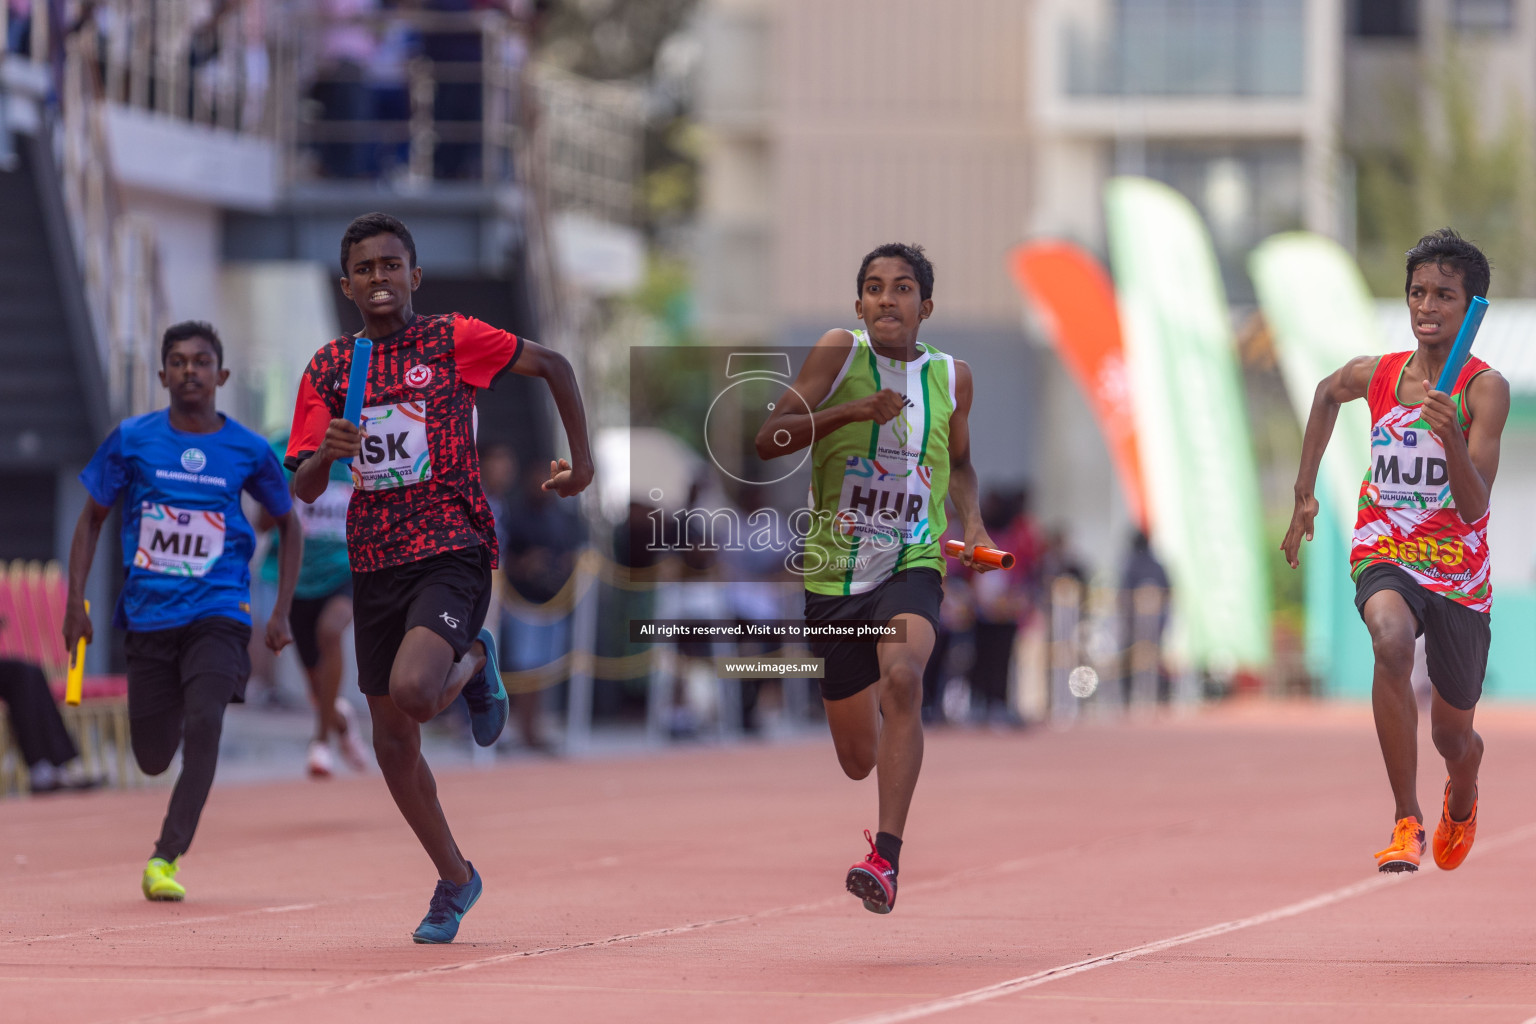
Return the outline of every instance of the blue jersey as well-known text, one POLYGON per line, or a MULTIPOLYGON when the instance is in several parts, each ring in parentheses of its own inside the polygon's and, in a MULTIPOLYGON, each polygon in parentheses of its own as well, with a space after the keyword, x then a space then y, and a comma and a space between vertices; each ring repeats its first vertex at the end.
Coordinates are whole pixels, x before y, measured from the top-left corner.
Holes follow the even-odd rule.
POLYGON ((281 464, 264 438, 225 416, 222 429, 206 434, 182 432, 171 427, 168 409, 125 420, 107 437, 79 478, 95 502, 110 507, 121 497, 125 579, 114 617, 115 626, 138 632, 175 628, 206 617, 223 616, 249 624, 249 564, 255 545, 255 533, 241 511, 241 492, 246 490, 274 516, 285 515, 293 505, 281 464))

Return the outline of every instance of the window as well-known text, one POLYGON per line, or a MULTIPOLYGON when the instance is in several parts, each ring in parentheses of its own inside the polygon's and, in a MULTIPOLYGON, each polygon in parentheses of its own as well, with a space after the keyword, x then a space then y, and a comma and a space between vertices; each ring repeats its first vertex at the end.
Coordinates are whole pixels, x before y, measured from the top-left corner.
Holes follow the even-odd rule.
POLYGON ((1358 37, 1411 39, 1417 36, 1417 0, 1353 0, 1351 7, 1351 25, 1353 34, 1358 37))
POLYGON ((1467 31, 1506 31, 1513 28, 1513 0, 1454 0, 1452 8, 1452 19, 1456 28, 1467 31))

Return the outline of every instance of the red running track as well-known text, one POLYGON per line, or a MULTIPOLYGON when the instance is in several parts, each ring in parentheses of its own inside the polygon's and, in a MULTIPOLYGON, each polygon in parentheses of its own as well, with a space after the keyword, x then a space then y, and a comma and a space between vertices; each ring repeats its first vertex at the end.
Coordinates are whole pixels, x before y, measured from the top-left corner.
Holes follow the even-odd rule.
MULTIPOLYGON (((893 1023, 897 1021, 1526 1022, 1536 1017, 1536 899, 1536 713, 1485 708, 1478 718, 1487 743, 1478 844, 1462 869, 1393 879, 1375 873, 1371 854, 1389 838, 1391 807, 1367 710, 1314 705, 1230 706, 1188 719, 1019 734, 933 733, 908 835, 897 912, 876 917, 840 890, 845 867, 863 852, 862 828, 873 826, 874 786, 842 778, 828 743, 685 750, 639 759, 509 765, 440 778, 443 800, 488 888, 452 947, 410 943, 435 878, 377 778, 217 788, 182 874, 190 895, 184 904, 147 904, 136 885, 165 800, 164 789, 0 803, 0 1020, 12 1024, 112 1021, 697 1021, 893 1023)), ((1437 815, 1442 773, 1424 763, 1420 799, 1437 815)))

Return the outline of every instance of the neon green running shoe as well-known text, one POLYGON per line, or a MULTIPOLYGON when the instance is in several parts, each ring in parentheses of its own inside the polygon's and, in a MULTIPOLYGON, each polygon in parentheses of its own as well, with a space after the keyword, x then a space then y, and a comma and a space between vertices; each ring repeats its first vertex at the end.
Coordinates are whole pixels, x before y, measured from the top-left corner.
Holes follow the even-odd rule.
POLYGON ((142 879, 142 889, 146 898, 152 901, 182 901, 186 894, 185 888, 174 879, 179 869, 179 858, 171 863, 161 858, 155 857, 148 861, 142 879))

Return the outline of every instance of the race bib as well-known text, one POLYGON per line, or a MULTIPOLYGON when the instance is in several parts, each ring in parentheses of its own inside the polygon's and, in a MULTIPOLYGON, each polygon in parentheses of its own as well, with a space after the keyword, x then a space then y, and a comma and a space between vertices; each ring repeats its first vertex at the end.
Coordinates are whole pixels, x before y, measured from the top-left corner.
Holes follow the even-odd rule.
POLYGON ((348 508, 353 491, 351 484, 340 480, 331 480, 326 489, 313 503, 295 502, 304 536, 308 539, 345 542, 346 538, 346 521, 348 508))
POLYGON ((1371 456, 1371 484, 1376 490, 1376 503, 1384 507, 1412 508, 1432 511, 1452 506, 1444 447, 1426 426, 1400 428, 1384 425, 1373 429, 1371 456))
POLYGON ((911 462, 902 463, 851 456, 846 461, 836 520, 836 531, 846 540, 873 540, 894 549, 904 544, 928 543, 932 540, 929 524, 929 506, 931 498, 931 468, 911 462))
POLYGON ((138 544, 133 561, 134 566, 163 574, 197 578, 205 575, 222 554, 225 536, 225 518, 223 514, 202 510, 185 510, 145 501, 142 505, 138 544))
POLYGON ((420 401, 364 408, 361 428, 369 435, 363 439, 362 452, 353 462, 353 483, 357 488, 367 491, 379 491, 409 486, 428 481, 432 476, 425 403, 420 401))

